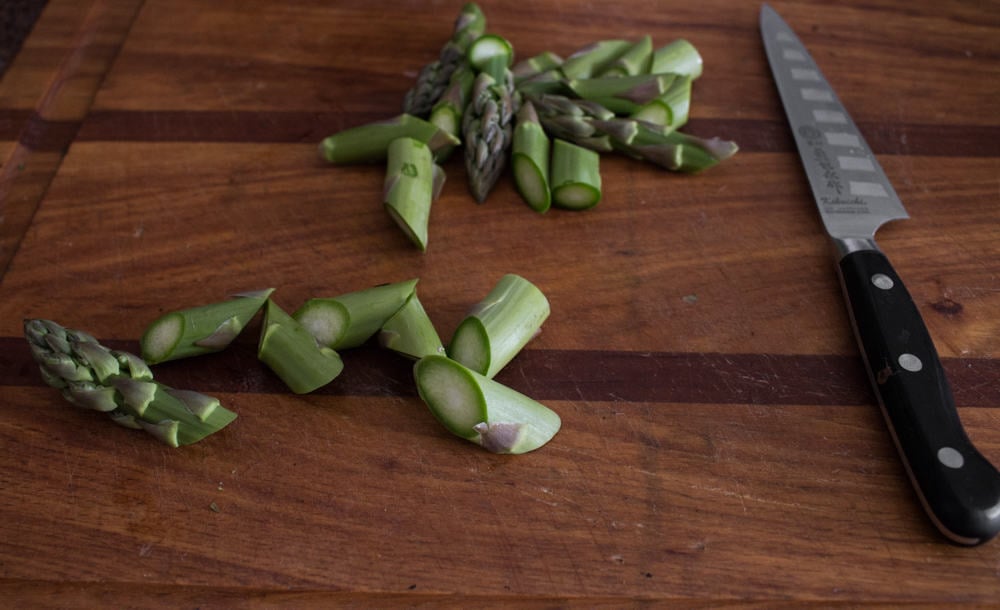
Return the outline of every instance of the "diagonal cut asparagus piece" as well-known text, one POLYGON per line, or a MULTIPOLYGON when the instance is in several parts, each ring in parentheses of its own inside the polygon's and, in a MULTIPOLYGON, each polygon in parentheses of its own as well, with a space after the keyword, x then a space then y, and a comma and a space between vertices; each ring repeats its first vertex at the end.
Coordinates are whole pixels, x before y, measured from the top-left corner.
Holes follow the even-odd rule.
POLYGON ((648 72, 653 51, 652 37, 646 35, 634 43, 600 72, 598 76, 607 77, 635 75, 648 72))
POLYGON ((650 73, 672 73, 686 75, 695 80, 702 74, 703 66, 703 60, 696 48, 689 41, 682 39, 678 39, 654 51, 649 68, 650 73))
POLYGON ((406 281, 381 285, 332 297, 319 297, 310 299, 291 315, 312 335, 318 345, 336 350, 360 346, 374 336, 390 317, 394 315, 407 301, 414 292, 418 279, 411 279, 406 281))
POLYGON ((579 49, 568 56, 560 69, 567 78, 572 79, 588 78, 601 72, 605 66, 612 62, 631 47, 632 43, 626 40, 613 39, 597 41, 579 49))
POLYGON ((673 80, 667 90, 655 99, 637 108, 630 113, 630 117, 641 121, 674 129, 681 127, 688 121, 691 96, 691 76, 682 75, 673 80))
POLYGON ((519 454, 538 449, 554 437, 561 427, 561 420, 554 411, 509 387, 482 375, 444 356, 432 355, 420 359, 414 366, 414 376, 420 397, 443 426, 453 434, 477 444, 494 453, 519 454))
MULTIPOLYGON (((461 135, 462 118, 472 92, 475 75, 470 66, 463 64, 454 72, 447 88, 430 112, 429 122, 458 139, 461 135)), ((438 161, 442 161, 450 155, 456 146, 447 146, 437 151, 435 157, 438 161)))
POLYGON ((384 323, 379 333, 379 343, 383 347, 405 356, 416 359, 435 354, 444 355, 445 349, 434 326, 421 303, 415 290, 403 306, 384 323))
POLYGON ((595 100, 612 110, 617 110, 609 105, 606 100, 621 100, 638 104, 643 104, 655 99, 666 90, 677 75, 669 74, 639 74, 627 76, 590 78, 586 79, 576 79, 569 81, 568 85, 576 95, 584 99, 595 100))
POLYGON ((540 332, 541 325, 550 314, 550 306, 548 300, 536 286, 524 278, 514 274, 506 274, 484 299, 474 306, 457 328, 448 347, 448 355, 453 359, 487 377, 493 378, 533 338, 540 332))
POLYGON ((65 328, 51 320, 25 320, 24 331, 33 355, 47 384, 60 390, 67 401, 79 407, 106 413, 113 421, 127 427, 145 430, 173 447, 194 443, 223 428, 236 419, 236 414, 221 406, 217 399, 197 392, 176 390, 154 381, 152 373, 144 361, 131 353, 108 349, 87 333, 65 328))
POLYGON ((566 209, 581 210, 593 207, 600 201, 602 192, 598 153, 557 138, 553 143, 551 175, 552 195, 552 205, 566 209))
POLYGON ((459 139, 436 125, 412 115, 403 114, 393 118, 354 127, 338 132, 323 139, 320 144, 320 154, 327 161, 334 164, 343 164, 376 162, 385 160, 390 143, 394 140, 405 137, 412 138, 425 143, 433 153, 450 150, 461 143, 459 139))
POLYGON ((261 308, 274 289, 263 290, 238 294, 229 300, 167 313, 154 321, 149 325, 140 339, 141 357, 147 364, 152 364, 219 351, 228 346, 238 335, 261 308))
POLYGON ((329 383, 341 373, 343 366, 340 356, 332 349, 318 345, 313 337, 302 325, 269 299, 266 306, 263 328, 258 345, 258 358, 280 377, 294 393, 303 394, 311 392, 329 383))
POLYGON ((639 132, 632 142, 627 144, 618 143, 619 150, 635 158, 648 161, 668 170, 693 173, 705 170, 736 154, 738 147, 735 142, 723 140, 717 137, 708 139, 690 135, 674 130, 639 121, 639 132))
POLYGON ((467 3, 462 8, 455 22, 452 37, 441 50, 437 59, 425 66, 420 72, 413 88, 405 94, 403 109, 405 113, 421 117, 427 116, 446 90, 455 71, 465 64, 469 46, 485 32, 486 20, 482 10, 474 3, 467 3))
POLYGON ((436 170, 430 149, 423 143, 411 138, 400 138, 390 143, 387 159, 387 170, 383 191, 383 200, 386 211, 412 242, 422 251, 426 251, 428 236, 428 228, 431 206, 436 193, 435 180, 443 178, 443 170, 436 170))
POLYGON ((561 72, 557 70, 563 63, 564 60, 558 55, 548 51, 539 54, 521 61, 512 67, 511 70, 514 77, 515 85, 519 85, 523 82, 536 77, 544 73, 554 72, 558 72, 561 78, 561 72))
POLYGON ((524 201, 534 210, 542 214, 550 208, 551 200, 549 184, 549 161, 551 144, 530 101, 525 101, 518 112, 516 125, 513 133, 512 154, 512 166, 516 186, 524 201))

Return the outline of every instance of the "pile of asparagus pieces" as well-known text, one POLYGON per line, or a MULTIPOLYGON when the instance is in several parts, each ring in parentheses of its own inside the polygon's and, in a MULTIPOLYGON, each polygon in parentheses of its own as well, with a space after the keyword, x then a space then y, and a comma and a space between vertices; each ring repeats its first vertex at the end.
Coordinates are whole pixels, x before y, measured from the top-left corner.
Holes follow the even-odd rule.
POLYGON ((403 114, 391 119, 350 128, 325 138, 320 144, 321 155, 332 164, 386 161, 388 167, 382 195, 387 212, 416 246, 425 252, 431 204, 440 193, 446 175, 440 165, 456 148, 462 147, 469 188, 477 203, 485 201, 510 160, 516 188, 528 206, 542 214, 553 206, 577 210, 591 208, 601 200, 600 153, 617 152, 673 171, 700 172, 737 153, 737 144, 717 138, 705 139, 678 131, 688 120, 692 83, 702 73, 702 59, 693 45, 682 38, 656 49, 649 35, 635 41, 615 39, 592 43, 563 58, 548 51, 514 64, 513 45, 501 36, 486 33, 486 17, 475 2, 462 7, 451 35, 436 59, 422 68, 413 87, 404 95, 403 114))

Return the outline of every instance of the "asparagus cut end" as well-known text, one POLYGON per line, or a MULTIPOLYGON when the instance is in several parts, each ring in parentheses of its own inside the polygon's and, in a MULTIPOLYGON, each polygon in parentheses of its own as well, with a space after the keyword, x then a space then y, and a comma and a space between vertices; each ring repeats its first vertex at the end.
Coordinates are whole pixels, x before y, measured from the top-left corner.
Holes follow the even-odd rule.
POLYGON ((502 58, 504 67, 510 67, 514 55, 512 46, 505 38, 492 34, 485 34, 477 39, 469 48, 467 54, 469 63, 478 70, 485 70, 490 61, 496 58, 502 58))
POLYGON ((592 186, 580 184, 565 184, 555 188, 552 197, 554 204, 558 207, 575 210, 582 210, 594 207, 599 203, 601 196, 601 191, 592 187, 592 186))
POLYGON ((419 395, 442 425, 452 433, 469 441, 478 437, 475 426, 487 419, 484 397, 475 379, 467 369, 443 356, 429 355, 417 361, 414 366, 414 375, 419 395))
POLYGON ((457 328, 448 347, 448 356, 471 370, 486 376, 490 368, 491 353, 489 336, 483 322, 477 317, 473 315, 465 318, 457 328))
POLYGON ((153 322, 147 329, 140 340, 142 359, 148 363, 158 363, 168 358, 171 353, 176 349, 183 335, 185 322, 183 316, 176 312, 171 312, 153 322))

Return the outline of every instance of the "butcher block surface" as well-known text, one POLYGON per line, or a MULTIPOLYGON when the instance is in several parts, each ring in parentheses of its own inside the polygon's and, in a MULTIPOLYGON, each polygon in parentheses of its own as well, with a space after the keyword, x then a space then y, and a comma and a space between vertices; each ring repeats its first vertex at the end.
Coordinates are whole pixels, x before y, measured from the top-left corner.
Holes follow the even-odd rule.
MULTIPOLYGON (((382 209, 383 164, 330 167, 316 148, 326 134, 399 114, 404 94, 449 37, 461 2, 106 0, 50 0, 0 83, 0 598, 12 607, 365 607, 484 606, 617 608, 659 603, 673 607, 919 606, 933 608, 1000 601, 1000 541, 965 549, 943 539, 922 510, 884 425, 854 340, 829 248, 783 114, 758 32, 759 3, 725 1, 481 2, 491 31, 509 38, 519 59, 548 50, 565 56, 593 40, 650 36, 658 46, 684 37, 701 51, 705 72, 694 84, 688 133, 737 141, 737 155, 700 175, 678 175, 623 156, 602 156, 603 199, 592 210, 535 212, 522 203, 507 172, 483 205, 470 196, 461 154, 444 162, 448 180, 432 209, 426 253, 414 248, 382 209), (563 428, 547 446, 526 455, 498 456, 447 433, 416 395, 411 362, 372 343, 342 353, 345 370, 333 383, 311 394, 295 395, 255 357, 259 319, 223 353, 154 366, 157 380, 214 395, 240 416, 230 427, 196 444, 175 449, 70 405, 42 382, 21 332, 24 318, 45 318, 86 331, 113 347, 135 351, 146 325, 163 313, 267 287, 289 312, 307 300, 419 277, 418 297, 446 343, 463 316, 507 272, 523 275, 547 294, 552 311, 541 332, 496 378, 557 411, 563 428)), ((986 1, 775 1, 771 4, 799 34, 861 129, 912 217, 881 228, 877 240, 908 285, 943 359, 968 435, 995 465, 1000 457, 1000 9, 986 1)))

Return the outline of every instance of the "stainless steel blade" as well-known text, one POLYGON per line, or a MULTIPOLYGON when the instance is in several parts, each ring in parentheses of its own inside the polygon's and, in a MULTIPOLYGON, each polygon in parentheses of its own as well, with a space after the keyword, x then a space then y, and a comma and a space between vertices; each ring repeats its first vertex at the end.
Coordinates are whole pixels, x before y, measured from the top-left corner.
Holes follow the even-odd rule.
POLYGON ((874 249, 874 233, 885 222, 909 217, 884 172, 855 124, 815 62, 797 36, 779 15, 765 3, 760 14, 760 26, 767 56, 810 184, 825 227, 842 254, 859 249, 874 249))

